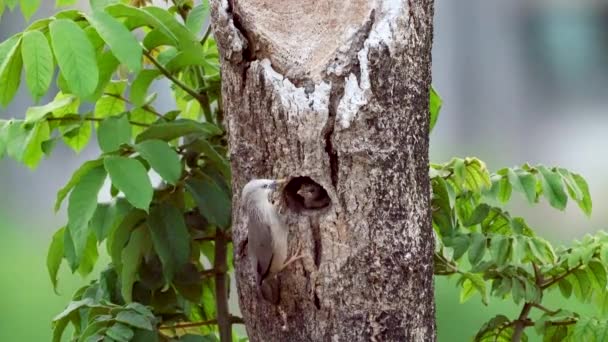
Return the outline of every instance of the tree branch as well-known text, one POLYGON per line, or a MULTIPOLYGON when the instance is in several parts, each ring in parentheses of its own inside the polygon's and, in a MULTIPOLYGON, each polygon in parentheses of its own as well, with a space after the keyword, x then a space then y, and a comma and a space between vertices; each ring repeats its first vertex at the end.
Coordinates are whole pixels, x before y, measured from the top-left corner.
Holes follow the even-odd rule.
POLYGON ((518 318, 514 323, 514 332, 512 336, 512 341, 515 342, 520 342, 524 330, 526 326, 526 322, 529 318, 527 317, 530 312, 532 305, 531 303, 525 303, 520 314, 518 318))
MULTIPOLYGON (((215 319, 210 320, 197 322, 178 323, 174 325, 164 326, 159 327, 159 331, 160 330, 179 329, 209 325, 217 325, 217 320, 215 319)), ((232 316, 228 317, 231 324, 244 324, 243 318, 236 316, 232 316)))
POLYGON ((540 288, 543 290, 550 287, 571 274, 578 269, 583 266, 581 262, 578 265, 573 268, 568 270, 563 274, 541 285, 540 288))
MULTIPOLYGON (((116 94, 109 93, 105 93, 102 95, 113 97, 125 102, 125 103, 133 105, 133 103, 128 99, 127 99, 120 95, 116 94)), ((164 118, 164 116, 153 109, 149 106, 147 105, 143 105, 145 106, 141 106, 141 108, 155 115, 160 118, 164 118)))
POLYGON ((227 242, 222 231, 216 231, 215 250, 214 262, 215 278, 216 311, 216 312, 221 342, 232 342, 232 336, 230 316, 228 305, 228 291, 225 272, 227 268, 226 262, 227 258, 227 242))
MULTIPOLYGON (((106 118, 84 117, 79 116, 81 115, 75 114, 71 114, 70 116, 58 117, 47 117, 46 120, 49 121, 79 121, 83 120, 85 121, 100 122, 104 120, 106 118)), ((150 127, 150 124, 143 123, 129 120, 129 123, 133 125, 144 127, 150 127)))
POLYGON ((532 306, 549 314, 550 315, 554 315, 558 313, 560 311, 558 310, 553 311, 547 308, 540 304, 534 303, 530 303, 532 306))
POLYGON ((156 68, 172 82, 182 89, 187 93, 198 101, 203 106, 203 101, 201 97, 197 92, 181 81, 175 77, 150 54, 150 51, 144 49, 143 52, 146 57, 154 64, 156 68))

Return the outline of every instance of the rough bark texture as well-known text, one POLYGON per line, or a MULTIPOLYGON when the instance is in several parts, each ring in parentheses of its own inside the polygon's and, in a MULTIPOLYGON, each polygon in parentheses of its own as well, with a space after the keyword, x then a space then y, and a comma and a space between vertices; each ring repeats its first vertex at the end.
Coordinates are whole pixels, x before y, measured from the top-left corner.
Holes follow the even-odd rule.
POLYGON ((237 284, 240 306, 251 341, 435 341, 433 286, 433 241, 429 203, 428 152, 428 93, 430 82, 433 0, 313 0, 291 1, 261 0, 214 0, 212 4, 213 28, 222 57, 223 97, 233 173, 233 235, 237 284), (307 176, 323 187, 331 200, 330 207, 315 211, 297 212, 283 206, 282 211, 290 228, 290 252, 299 245, 312 257, 296 263, 279 275, 280 305, 272 305, 257 296, 252 269, 246 251, 247 223, 240 208, 240 190, 251 178, 275 178, 307 176))

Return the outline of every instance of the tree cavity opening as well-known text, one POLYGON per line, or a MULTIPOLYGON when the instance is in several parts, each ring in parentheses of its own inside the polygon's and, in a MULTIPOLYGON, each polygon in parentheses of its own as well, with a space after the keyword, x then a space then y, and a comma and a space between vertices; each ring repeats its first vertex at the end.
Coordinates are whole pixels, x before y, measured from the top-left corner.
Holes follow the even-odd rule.
POLYGON ((302 176, 291 178, 283 189, 283 196, 286 204, 289 209, 297 213, 301 213, 307 211, 316 211, 324 209, 330 206, 331 201, 326 190, 311 178, 306 176, 302 176))

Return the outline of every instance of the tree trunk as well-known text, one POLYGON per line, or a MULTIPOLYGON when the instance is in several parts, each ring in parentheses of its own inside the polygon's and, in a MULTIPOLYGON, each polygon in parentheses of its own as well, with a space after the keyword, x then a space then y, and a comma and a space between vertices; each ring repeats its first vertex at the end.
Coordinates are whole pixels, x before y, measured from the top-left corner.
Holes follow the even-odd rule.
POLYGON ((256 0, 214 0, 211 7, 214 33, 221 53, 224 113, 228 131, 233 177, 233 235, 237 284, 240 306, 251 341, 435 341, 433 274, 433 239, 430 212, 430 189, 428 173, 429 99, 433 5, 433 0, 306 0, 296 1, 256 0), (313 181, 326 189, 331 205, 317 210, 306 210, 283 201, 280 208, 290 229, 290 253, 299 245, 310 257, 297 262, 278 275, 280 299, 278 306, 260 298, 256 289, 253 269, 246 254, 247 226, 240 204, 240 193, 244 184, 254 178, 294 178, 284 190, 283 199, 295 199, 288 188, 313 181))

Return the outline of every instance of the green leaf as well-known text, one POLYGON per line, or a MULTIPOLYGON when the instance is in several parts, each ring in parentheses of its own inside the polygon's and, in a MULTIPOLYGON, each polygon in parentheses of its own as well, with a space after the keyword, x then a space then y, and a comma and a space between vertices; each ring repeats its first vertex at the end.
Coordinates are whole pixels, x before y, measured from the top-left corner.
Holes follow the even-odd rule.
POLYGON ((28 136, 29 132, 24 127, 23 121, 19 120, 10 120, 5 122, 3 132, 4 137, 3 140, 7 142, 5 147, 7 155, 17 161, 21 161, 26 147, 26 140, 28 136))
POLYGON ((111 203, 99 203, 95 212, 90 222, 90 229, 94 231, 98 241, 103 241, 108 235, 112 231, 120 224, 127 213, 132 207, 124 198, 120 198, 111 203))
POLYGON ((143 43, 144 47, 149 50, 153 50, 161 46, 172 46, 176 44, 173 38, 167 34, 161 29, 152 29, 144 38, 143 43))
POLYGON ((167 11, 157 7, 149 6, 144 8, 141 10, 149 14, 156 20, 155 27, 161 28, 174 37, 182 51, 195 48, 200 45, 195 36, 184 26, 176 20, 175 16, 167 11))
POLYGON ((473 283, 472 281, 468 279, 464 279, 462 283, 462 288, 460 292, 460 302, 461 304, 465 302, 473 296, 475 292, 475 288, 473 283))
POLYGON ((59 111, 68 107, 73 107, 72 104, 77 102, 77 98, 68 94, 67 96, 58 96, 52 101, 45 105, 39 106, 29 107, 26 112, 26 123, 33 123, 38 121, 42 119, 49 114, 59 111))
MULTIPOLYGON (((497 315, 484 324, 476 335, 473 341, 494 342, 510 342, 513 331, 513 327, 509 325, 510 321, 506 316, 502 315, 497 315)), ((528 339, 524 336, 522 336, 522 341, 526 341, 528 339)))
POLYGON ((142 49, 139 43, 128 29, 122 23, 103 11, 94 10, 92 15, 86 17, 90 24, 96 29, 99 34, 110 47, 113 53, 121 63, 125 65, 133 72, 139 72, 142 65, 142 49))
POLYGON ((165 141, 157 140, 147 140, 136 145, 135 149, 150 165, 161 177, 171 184, 175 185, 181 177, 182 169, 182 165, 179 156, 165 141))
POLYGON ((95 265, 99 255, 97 249, 97 242, 93 233, 94 232, 89 232, 82 258, 81 258, 79 266, 77 270, 79 274, 83 277, 85 277, 91 273, 95 265))
POLYGON ((534 176, 526 171, 520 170, 515 171, 511 169, 508 169, 508 177, 509 181, 514 189, 524 194, 525 194, 526 198, 530 204, 536 203, 537 199, 536 190, 536 180, 534 176))
POLYGON ((153 331, 153 326, 149 319, 143 315, 135 311, 129 310, 125 310, 118 313, 116 317, 116 321, 119 322, 124 323, 133 327, 153 331))
POLYGON ((492 238, 490 245, 490 251, 495 262, 499 265, 504 265, 508 260, 512 251, 512 247, 510 238, 505 236, 497 235, 492 238))
POLYGON ((468 219, 461 223, 466 227, 468 227, 473 226, 479 224, 484 221, 485 218, 487 217, 490 210, 490 206, 484 203, 480 203, 475 209, 468 219))
POLYGON ((32 96, 36 101, 47 92, 53 76, 54 68, 54 63, 53 56, 47 38, 39 31, 30 31, 23 34, 21 52, 25 71, 26 83, 32 96))
POLYGON ((190 237, 181 211, 167 202, 162 203, 153 207, 148 218, 148 225, 150 229, 154 247, 163 265, 163 271, 167 284, 171 283, 175 273, 183 268, 188 263, 190 255, 190 237))
POLYGON ((26 21, 28 21, 38 8, 40 6, 41 0, 20 0, 20 5, 21 11, 26 21))
POLYGON ((165 64, 165 68, 172 73, 176 73, 188 67, 193 66, 204 66, 208 63, 202 54, 201 54, 199 50, 188 50, 179 52, 174 56, 165 64))
POLYGON ((559 288, 562 295, 563 296, 566 298, 570 298, 572 291, 573 286, 572 285, 567 279, 561 279, 558 283, 559 288))
POLYGON ((230 166, 226 158, 215 149, 210 142, 205 139, 197 139, 188 146, 188 148, 204 154, 227 179, 231 179, 231 173, 230 166))
POLYGON ((588 216, 590 216, 592 211, 592 202, 590 194, 588 185, 585 179, 581 176, 573 173, 572 176, 578 187, 581 191, 582 195, 582 200, 576 200, 578 205, 584 213, 588 216))
POLYGON ((50 278, 53 285, 53 289, 57 295, 57 274, 63 259, 64 249, 64 237, 65 227, 63 227, 54 233, 51 243, 48 250, 46 263, 50 278))
MULTIPOLYGON (((177 45, 179 39, 175 35, 172 31, 172 28, 166 23, 160 20, 146 11, 134 7, 121 4, 107 6, 105 11, 114 17, 125 17, 136 23, 132 28, 143 26, 147 26, 158 29, 165 35, 171 38, 174 45, 177 45)), ((182 26, 174 18, 168 21, 175 22, 170 26, 177 24, 177 26, 182 26)), ((158 8, 158 10, 166 13, 168 17, 172 16, 167 12, 158 8)), ((184 28, 186 32, 188 31, 184 28)))
POLYGON ((66 317, 67 317, 73 312, 83 307, 87 307, 93 305, 93 300, 90 298, 86 298, 81 300, 75 301, 71 301, 66 308, 66 309, 56 316, 53 319, 54 322, 58 321, 66 317))
MULTIPOLYGON (((151 124, 155 122, 158 118, 152 113, 142 108, 135 108, 129 113, 130 119, 134 122, 145 124, 151 124)), ((140 125, 132 125, 132 136, 137 136, 147 128, 140 125)))
POLYGON ((544 196, 549 200, 550 205, 559 210, 564 210, 566 206, 567 202, 567 196, 564 190, 563 184, 560 176, 556 173, 548 169, 544 166, 541 165, 537 167, 542 176, 543 192, 544 196))
POLYGON ((436 177, 431 180, 432 190, 432 198, 431 202, 433 223, 437 225, 442 236, 448 236, 452 234, 454 227, 452 216, 452 210, 450 204, 450 200, 446 181, 440 177, 436 177))
POLYGON ((504 204, 508 202, 511 196, 512 191, 512 187, 508 177, 504 176, 500 178, 500 180, 496 183, 497 189, 497 200, 504 204))
POLYGON ((106 172, 101 166, 92 169, 84 175, 75 185, 68 199, 68 231, 74 244, 76 257, 76 264, 80 263, 86 248, 87 241, 89 234, 89 222, 93 216, 97 206, 97 197, 106 177, 106 172))
POLYGON ((8 136, 8 127, 11 123, 8 121, 0 120, 0 159, 3 158, 6 148, 8 141, 7 142, 8 136))
POLYGON ((122 268, 122 251, 129 240, 131 233, 134 229, 145 221, 146 216, 145 211, 134 209, 125 215, 124 219, 120 220, 118 225, 109 234, 106 247, 114 265, 116 270, 120 273, 122 268))
POLYGON ((600 248, 600 258, 603 263, 608 264, 608 244, 602 244, 602 246, 600 248))
POLYGON ((77 0, 56 0, 56 7, 62 7, 69 6, 73 5, 77 3, 77 0))
POLYGON ((144 224, 134 230, 128 243, 122 251, 121 260, 122 264, 121 277, 121 293, 126 303, 132 302, 132 291, 133 285, 137 279, 138 269, 143 258, 150 248, 151 243, 147 228, 144 224))
POLYGON ((146 170, 142 164, 137 160, 124 157, 109 156, 104 159, 104 165, 110 176, 113 185, 124 194, 128 201, 135 207, 147 211, 153 196, 153 189, 146 170))
POLYGON ((572 336, 573 340, 584 341, 595 341, 595 331, 597 323, 595 319, 586 317, 581 317, 574 326, 574 330, 572 336))
POLYGON ((54 209, 56 213, 59 209, 63 200, 74 187, 74 186, 80 182, 82 177, 89 173, 93 169, 101 165, 102 165, 103 161, 99 159, 91 160, 84 163, 74 172, 72 176, 68 182, 63 188, 58 191, 56 201, 54 209))
POLYGON ((606 291, 606 287, 608 279, 607 278, 607 274, 605 266, 600 262, 595 260, 591 260, 587 265, 587 269, 589 277, 594 285, 598 291, 606 291))
POLYGON ((118 150, 122 144, 128 144, 131 139, 131 127, 127 115, 108 117, 99 124, 98 133, 98 142, 100 147, 103 152, 110 152, 118 150))
POLYGON ((521 280, 516 277, 512 278, 512 293, 513 299, 516 304, 519 304, 521 301, 525 296, 525 289, 524 284, 521 280))
POLYGON ((89 141, 92 134, 92 123, 88 121, 82 120, 76 128, 74 128, 67 133, 62 135, 62 139, 66 145, 73 149, 77 153, 81 152, 87 145, 89 141))
POLYGON ((575 295, 581 302, 585 302, 588 298, 591 288, 591 282, 589 278, 588 274, 585 270, 581 269, 577 269, 569 276, 566 278, 572 283, 573 287, 573 291, 575 295))
POLYGON ((44 121, 39 121, 41 122, 36 123, 33 128, 29 130, 29 133, 25 141, 25 149, 22 156, 22 160, 25 165, 32 169, 36 168, 40 161, 44 155, 44 151, 42 149, 42 144, 46 141, 50 139, 50 130, 48 122, 44 121))
POLYGON ((150 85, 155 79, 161 75, 160 71, 156 69, 148 69, 146 70, 142 70, 133 81, 130 92, 130 96, 131 100, 135 106, 142 106, 146 104, 147 93, 150 85))
POLYGON ((133 338, 134 334, 133 330, 125 324, 118 323, 113 325, 107 330, 105 334, 109 337, 117 341, 122 342, 129 342, 133 338))
POLYGON ((445 246, 453 248, 453 259, 456 260, 460 259, 466 252, 469 246, 470 242, 468 235, 456 235, 452 237, 444 237, 445 246))
POLYGON ((476 233, 471 233, 471 244, 468 251, 469 262, 473 265, 478 264, 483 258, 486 251, 487 238, 484 234, 476 233))
POLYGON ((104 118, 113 116, 121 114, 125 112, 126 108, 126 103, 118 97, 114 96, 107 95, 103 95, 96 103, 94 111, 94 117, 99 118, 104 118))
POLYGON ((153 125, 137 136, 136 141, 138 143, 146 140, 155 139, 170 141, 176 138, 192 134, 192 135, 203 136, 211 136, 221 134, 221 132, 215 125, 208 123, 202 123, 191 120, 179 119, 171 122, 161 123, 153 125))
MULTIPOLYGON (((93 102, 97 101, 103 94, 114 73, 119 65, 119 62, 116 58, 111 51, 106 51, 98 55, 98 62, 97 67, 99 71, 99 81, 97 85, 93 94, 87 98, 88 101, 93 102)), ((103 109, 98 110, 102 113, 107 113, 102 115, 97 113, 96 117, 103 117, 110 116, 104 106, 99 106, 103 109)), ((119 111, 114 111, 115 114, 121 113, 126 110, 123 109, 119 111)), ((124 107, 124 102, 117 98, 113 98, 118 102, 123 102, 122 104, 124 107)))
POLYGON ((210 177, 204 174, 201 179, 195 178, 191 178, 186 181, 186 189, 191 193, 197 204, 200 212, 210 223, 225 229, 230 226, 231 218, 231 201, 229 195, 210 177))
POLYGON ((99 73, 94 49, 85 32, 74 22, 67 19, 59 19, 50 23, 49 25, 53 49, 60 69, 72 92, 79 97, 86 97, 92 95, 96 88, 99 78, 99 73))
MULTIPOLYGON (((488 299, 486 287, 486 284, 482 276, 475 274, 467 272, 466 271, 463 275, 466 279, 470 281, 470 283, 475 290, 480 293, 480 294, 482 298, 482 302, 486 305, 488 305, 488 299)), ((464 302, 462 297, 461 298, 461 302, 464 302)), ((462 291, 461 294, 462 295, 462 291)))
POLYGON ((0 44, 0 105, 7 106, 13 98, 19 87, 21 78, 22 60, 21 54, 19 53, 21 37, 19 36, 13 36, 6 41, 0 44))
POLYGON ((53 324, 53 337, 52 342, 61 342, 62 337, 66 327, 69 322, 69 318, 66 317, 59 320, 54 321, 53 324))
POLYGON ((436 91, 433 86, 431 86, 430 91, 429 109, 430 113, 430 127, 429 131, 432 132, 437 121, 439 116, 440 111, 442 104, 442 100, 438 93, 436 91))

